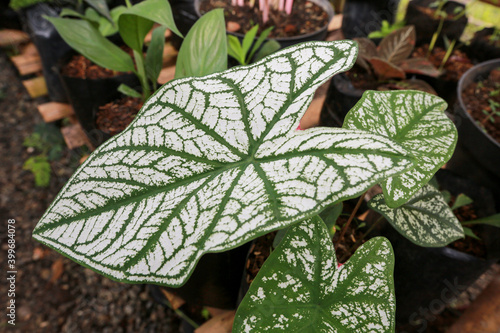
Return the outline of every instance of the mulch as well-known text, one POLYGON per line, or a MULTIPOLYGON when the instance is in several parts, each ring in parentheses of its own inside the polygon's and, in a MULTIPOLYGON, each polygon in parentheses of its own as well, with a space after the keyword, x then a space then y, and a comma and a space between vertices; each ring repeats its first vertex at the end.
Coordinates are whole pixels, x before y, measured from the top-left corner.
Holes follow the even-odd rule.
MULTIPOLYGON (((48 187, 35 187, 34 177, 29 171, 23 170, 23 164, 26 159, 37 154, 31 149, 23 146, 24 139, 32 133, 35 125, 43 121, 36 108, 38 101, 33 101, 24 89, 16 72, 4 55, 0 50, 0 150, 2 155, 0 166, 0 214, 1 218, 0 233, 1 246, 0 267, 5 268, 7 257, 7 219, 15 219, 16 263, 17 274, 15 287, 16 327, 7 324, 6 308, 7 304, 7 282, 0 283, 1 304, 3 309, 0 321, 0 331, 17 332, 179 332, 179 320, 173 312, 154 302, 146 285, 134 285, 115 282, 77 264, 34 240, 31 235, 36 224, 58 192, 67 181, 78 164, 79 152, 65 148, 62 159, 51 163, 52 176, 48 187)), ((4 269, 3 278, 7 274, 4 269)))

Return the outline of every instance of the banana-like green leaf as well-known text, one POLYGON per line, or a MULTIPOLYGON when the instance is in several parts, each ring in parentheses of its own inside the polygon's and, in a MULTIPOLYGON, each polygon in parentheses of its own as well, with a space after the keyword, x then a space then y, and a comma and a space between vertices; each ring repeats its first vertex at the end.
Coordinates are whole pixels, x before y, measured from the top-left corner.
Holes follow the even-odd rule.
POLYGON ((125 43, 127 45, 134 50, 142 55, 142 50, 144 43, 145 36, 146 36, 153 26, 154 22, 148 19, 135 15, 130 15, 129 10, 133 8, 133 6, 122 13, 119 17, 119 22, 118 26, 120 35, 125 43))
POLYGON ((239 307, 233 325, 233 332, 329 332, 393 332, 395 325, 395 296, 393 282, 394 255, 389 241, 381 237, 371 239, 358 249, 347 263, 337 268, 333 244, 324 223, 316 217, 292 226, 278 247, 265 262, 239 307))
MULTIPOLYGON (((140 17, 146 20, 154 22, 165 26, 178 36, 183 37, 177 28, 174 21, 171 7, 168 0, 147 0, 139 3, 127 9, 127 11, 123 13, 125 20, 127 16, 135 16, 140 17)), ((122 17, 120 15, 120 20, 119 25, 123 25, 121 21, 122 17)))
POLYGON ((89 5, 93 7, 96 11, 110 22, 112 22, 112 18, 110 14, 108 6, 105 0, 85 0, 89 5))
POLYGON ((136 71, 131 57, 124 51, 104 37, 93 24, 86 20, 61 18, 50 17, 44 16, 44 18, 51 22, 54 26, 65 42, 78 52, 100 66, 113 70, 126 72, 129 71, 136 71))
POLYGON ((193 26, 188 33, 182 44, 178 54, 175 73, 175 78, 180 78, 190 76, 201 76, 210 74, 227 69, 227 49, 226 32, 223 9, 215 9, 203 15, 193 26))
POLYGON ((365 131, 334 128, 318 128, 302 131, 296 129, 317 88, 334 74, 349 69, 354 63, 357 51, 355 44, 350 41, 310 42, 294 46, 276 53, 253 65, 235 68, 203 77, 190 77, 170 81, 150 97, 129 127, 100 146, 77 170, 34 229, 34 237, 79 262, 107 276, 121 281, 160 283, 176 287, 184 283, 204 253, 227 250, 273 230, 280 229, 316 214, 324 207, 347 198, 355 197, 384 178, 403 172, 412 165, 414 159, 409 152, 387 137, 365 131))
POLYGON ((343 128, 362 129, 389 137, 408 149, 417 158, 417 162, 412 169, 400 175, 391 178, 381 183, 388 206, 393 208, 401 205, 408 201, 422 186, 428 182, 439 168, 450 159, 455 148, 457 137, 457 131, 454 125, 443 112, 447 106, 446 102, 438 97, 427 93, 415 91, 390 91, 382 92, 366 91, 359 102, 349 111, 344 120, 343 128))
POLYGON ((147 50, 147 53, 145 59, 145 68, 146 74, 150 81, 156 84, 159 75, 162 68, 163 62, 163 53, 165 42, 165 32, 167 28, 163 26, 159 26, 153 30, 151 42, 147 50))
POLYGON ((397 208, 391 208, 385 203, 383 194, 376 195, 368 202, 369 207, 383 215, 392 226, 402 235, 414 243, 421 246, 428 247, 437 247, 444 246, 457 239, 464 237, 464 232, 460 223, 441 194, 441 192, 431 185, 425 185, 405 204, 397 208))

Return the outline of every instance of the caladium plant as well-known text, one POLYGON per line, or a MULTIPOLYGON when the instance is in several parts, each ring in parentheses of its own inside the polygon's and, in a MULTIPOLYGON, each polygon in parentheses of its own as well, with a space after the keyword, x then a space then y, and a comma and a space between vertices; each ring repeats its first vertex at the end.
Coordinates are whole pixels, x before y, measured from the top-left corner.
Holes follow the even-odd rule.
POLYGON ((370 73, 373 73, 379 80, 394 79, 406 79, 406 73, 419 74, 435 77, 439 76, 441 72, 426 58, 409 58, 415 45, 416 38, 415 27, 411 25, 394 31, 382 39, 378 47, 370 38, 354 38, 360 44, 360 52, 357 63, 370 73))
MULTIPOLYGON (((41 219, 33 233, 33 237, 87 267, 116 280, 131 283, 145 282, 177 287, 186 282, 203 253, 226 251, 271 231, 294 225, 280 249, 290 255, 290 265, 301 271, 294 279, 300 281, 309 270, 305 262, 315 267, 310 289, 326 298, 350 284, 357 286, 353 302, 366 297, 361 303, 378 312, 363 321, 379 332, 393 327, 394 303, 380 304, 374 294, 386 301, 392 297, 390 246, 383 240, 374 241, 359 250, 344 269, 336 270, 331 247, 320 253, 306 250, 324 243, 325 232, 316 216, 322 209, 359 195, 377 183, 382 183, 391 206, 402 204, 424 186, 429 177, 451 153, 456 139, 450 121, 443 118, 443 102, 437 97, 405 91, 384 93, 370 92, 349 118, 345 128, 314 128, 302 131, 297 127, 317 88, 333 75, 352 68, 357 54, 357 44, 352 41, 302 43, 277 52, 252 65, 238 67, 206 76, 181 78, 169 82, 153 94, 128 128, 99 147, 73 175, 41 219), (380 278, 369 275, 374 268, 380 273, 380 278), (352 272, 360 269, 367 273, 360 277, 352 272)), ((365 316, 346 303, 340 303, 329 312, 320 311, 333 322, 346 313, 365 316)), ((305 299, 299 295, 288 303, 292 307, 305 299)), ((287 296, 277 293, 272 298, 287 296)))

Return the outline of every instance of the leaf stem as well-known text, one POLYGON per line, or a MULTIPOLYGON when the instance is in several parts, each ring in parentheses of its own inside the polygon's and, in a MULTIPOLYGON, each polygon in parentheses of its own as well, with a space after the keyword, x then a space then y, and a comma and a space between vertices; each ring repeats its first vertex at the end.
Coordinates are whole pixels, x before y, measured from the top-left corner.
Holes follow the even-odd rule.
POLYGON ((142 98, 144 102, 150 95, 150 89, 145 70, 143 58, 143 55, 135 50, 133 50, 134 58, 136 63, 137 71, 137 75, 140 81, 142 89, 142 98))
POLYGON ((166 305, 172 310, 181 318, 191 325, 192 327, 196 329, 199 328, 199 325, 192 319, 181 310, 179 308, 175 309, 174 308, 167 299, 164 303, 166 305))
POLYGON ((345 234, 347 230, 347 229, 352 221, 362 203, 363 202, 367 192, 364 192, 360 197, 348 220, 343 226, 341 232, 341 233, 335 245, 335 249, 336 251, 345 234))
POLYGON ((353 253, 353 252, 360 244, 366 237, 366 236, 374 230, 376 226, 380 223, 385 219, 384 216, 380 216, 380 218, 375 221, 370 227, 349 249, 343 256, 339 261, 342 262, 346 259, 349 254, 353 253))

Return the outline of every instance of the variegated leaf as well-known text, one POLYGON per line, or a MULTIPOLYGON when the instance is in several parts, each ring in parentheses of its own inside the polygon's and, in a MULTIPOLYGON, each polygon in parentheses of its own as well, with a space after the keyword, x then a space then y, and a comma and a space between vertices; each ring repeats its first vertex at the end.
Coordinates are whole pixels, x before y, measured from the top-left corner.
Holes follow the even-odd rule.
POLYGON ((233 327, 233 332, 379 332, 393 332, 395 324, 395 299, 393 279, 394 255, 389 241, 381 237, 371 239, 358 249, 347 263, 337 268, 333 244, 324 224, 318 216, 291 227, 278 247, 265 262, 244 298, 237 311, 233 327))
POLYGON ((454 125, 443 112, 447 106, 446 102, 438 97, 427 93, 416 91, 390 91, 382 92, 366 91, 359 102, 347 114, 342 128, 363 129, 392 138, 410 151, 417 158, 417 162, 412 169, 395 177, 392 177, 381 183, 384 191, 386 203, 392 208, 400 206, 410 199, 422 186, 428 182, 439 168, 450 159, 455 148, 457 137, 457 132, 454 125))
POLYGON ((464 237, 464 232, 460 223, 450 208, 439 190, 432 186, 427 184, 422 188, 405 204, 397 208, 389 208, 385 202, 383 194, 376 195, 368 202, 369 207, 383 215, 394 228, 405 237, 417 245, 428 247, 435 247, 444 246, 452 242, 457 239, 464 237))
POLYGON ((159 283, 175 287, 184 283, 203 254, 232 248, 270 231, 287 226, 315 214, 328 205, 356 195, 389 176, 402 172, 412 166, 413 158, 405 149, 387 137, 359 130, 320 128, 303 131, 295 131, 317 87, 336 73, 349 69, 355 61, 356 47, 352 41, 310 42, 282 50, 250 66, 236 68, 203 77, 178 79, 167 83, 150 98, 128 128, 99 147, 75 173, 44 215, 34 231, 34 237, 79 262, 105 275, 121 281, 159 283))

